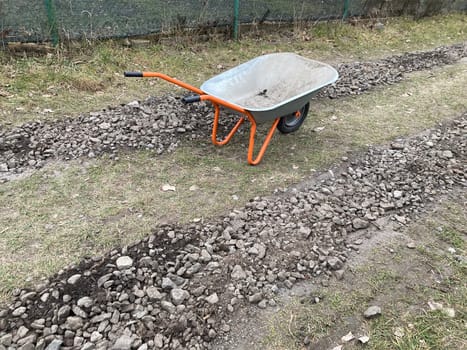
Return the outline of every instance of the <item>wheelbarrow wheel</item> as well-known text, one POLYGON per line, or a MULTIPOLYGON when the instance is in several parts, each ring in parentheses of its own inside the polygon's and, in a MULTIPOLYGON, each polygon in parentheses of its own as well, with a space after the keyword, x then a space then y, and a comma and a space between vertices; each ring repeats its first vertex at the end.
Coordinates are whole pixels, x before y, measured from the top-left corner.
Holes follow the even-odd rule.
POLYGON ((277 126, 278 130, 282 133, 285 134, 293 132, 299 129, 308 114, 310 103, 305 104, 300 110, 285 116, 281 117, 277 126))

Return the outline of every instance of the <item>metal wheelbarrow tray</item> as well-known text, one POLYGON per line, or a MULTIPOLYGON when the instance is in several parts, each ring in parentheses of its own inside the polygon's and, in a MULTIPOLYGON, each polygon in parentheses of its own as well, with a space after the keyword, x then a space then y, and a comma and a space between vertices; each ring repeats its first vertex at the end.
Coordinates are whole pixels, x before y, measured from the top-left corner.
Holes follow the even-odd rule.
POLYGON ((251 125, 248 152, 248 162, 252 165, 258 164, 263 157, 266 149, 276 129, 284 133, 288 133, 298 130, 307 115, 309 107, 309 102, 314 94, 324 87, 335 82, 338 78, 338 72, 329 65, 291 53, 275 53, 258 57, 211 78, 205 82, 198 88, 161 73, 153 72, 125 72, 125 77, 155 77, 163 79, 191 91, 197 95, 183 98, 182 102, 189 103, 204 101, 211 101, 215 110, 211 141, 216 145, 226 145, 244 121, 248 119, 251 125), (218 141, 217 133, 220 110, 220 105, 243 115, 223 141, 218 141), (272 125, 256 157, 253 156, 257 123, 262 123, 272 121, 272 125))

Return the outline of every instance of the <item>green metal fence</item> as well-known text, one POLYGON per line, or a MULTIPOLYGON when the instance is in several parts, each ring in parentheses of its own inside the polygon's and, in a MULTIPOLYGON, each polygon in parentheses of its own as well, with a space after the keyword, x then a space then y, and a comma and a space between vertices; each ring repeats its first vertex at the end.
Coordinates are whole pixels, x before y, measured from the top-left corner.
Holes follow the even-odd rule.
POLYGON ((220 26, 229 26, 232 30, 232 34, 236 35, 239 23, 259 23, 267 21, 279 21, 286 22, 334 18, 371 14, 378 15, 422 14, 430 10, 443 11, 467 11, 467 0, 268 0, 93 0, 0 0, 0 39, 4 41, 18 41, 29 42, 52 41, 85 38, 92 39, 143 35, 187 28, 200 28, 220 26))

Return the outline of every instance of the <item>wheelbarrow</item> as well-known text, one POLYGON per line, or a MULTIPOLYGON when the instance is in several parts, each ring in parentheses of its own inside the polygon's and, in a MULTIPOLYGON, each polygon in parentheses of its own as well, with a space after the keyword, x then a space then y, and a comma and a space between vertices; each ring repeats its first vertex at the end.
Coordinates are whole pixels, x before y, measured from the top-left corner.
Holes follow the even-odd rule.
POLYGON ((153 77, 162 79, 196 93, 181 99, 185 103, 193 103, 201 101, 210 101, 214 107, 214 118, 211 139, 214 144, 220 146, 227 144, 246 119, 250 122, 250 133, 247 159, 249 164, 256 165, 261 161, 276 129, 285 134, 298 130, 304 121, 308 113, 311 98, 322 88, 335 82, 338 77, 337 71, 329 65, 291 53, 275 53, 260 56, 211 78, 203 83, 200 88, 195 87, 179 80, 157 72, 124 72, 125 77, 153 77), (221 106, 238 113, 241 117, 225 138, 219 141, 217 136, 220 111, 221 106), (260 148, 256 157, 254 157, 254 149, 257 123, 273 122, 260 148))

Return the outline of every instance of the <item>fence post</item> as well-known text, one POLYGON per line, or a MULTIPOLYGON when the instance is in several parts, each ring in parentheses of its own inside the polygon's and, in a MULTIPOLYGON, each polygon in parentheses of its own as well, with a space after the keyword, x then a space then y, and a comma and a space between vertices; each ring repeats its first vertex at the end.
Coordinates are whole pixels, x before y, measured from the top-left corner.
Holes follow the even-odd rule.
POLYGON ((238 39, 239 25, 239 14, 240 0, 234 0, 234 10, 233 29, 233 37, 236 41, 238 39))
POLYGON ((58 30, 57 25, 55 11, 53 3, 53 0, 45 0, 45 4, 47 15, 48 23, 53 45, 55 46, 58 44, 59 40, 58 30))
POLYGON ((349 8, 349 4, 350 0, 344 0, 344 7, 342 19, 344 20, 345 19, 348 17, 349 8))

